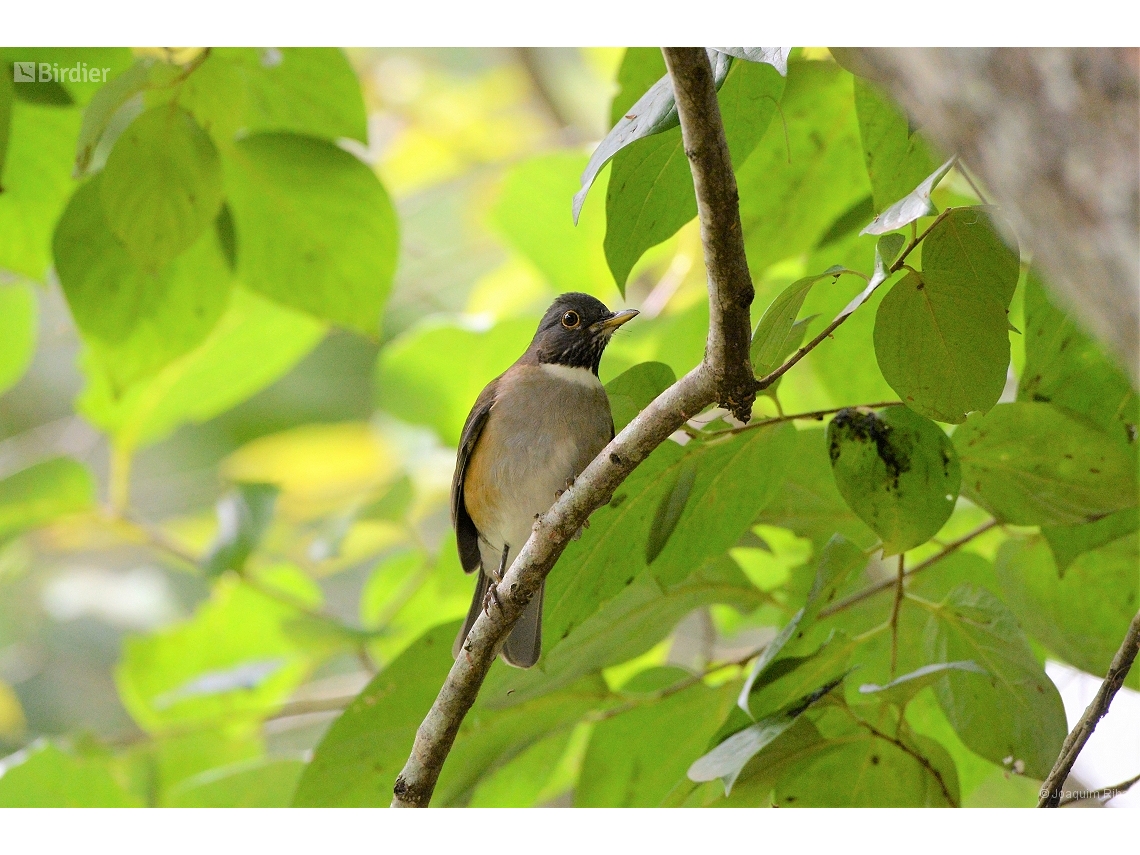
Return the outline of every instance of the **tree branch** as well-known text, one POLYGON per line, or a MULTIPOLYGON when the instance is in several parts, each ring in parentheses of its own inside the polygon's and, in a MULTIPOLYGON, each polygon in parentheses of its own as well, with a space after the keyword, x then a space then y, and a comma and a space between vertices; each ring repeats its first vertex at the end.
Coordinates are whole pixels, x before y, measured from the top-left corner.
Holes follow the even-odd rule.
POLYGON ((756 389, 749 360, 751 284, 744 255, 735 184, 713 86, 711 68, 704 49, 665 49, 666 62, 673 70, 682 131, 694 178, 708 275, 710 326, 704 360, 643 410, 578 477, 575 482, 535 524, 534 531, 496 589, 498 605, 479 616, 436 699, 417 732, 411 754, 394 787, 393 807, 424 807, 429 804, 434 787, 463 719, 473 704, 501 644, 569 542, 594 510, 609 502, 615 490, 642 460, 693 416, 717 400, 725 403, 740 419, 747 420, 756 389))
POLYGON ((739 210, 737 185, 725 137, 709 57, 703 48, 665 48, 661 49, 673 83, 684 147, 694 182, 709 291, 710 323, 705 360, 710 370, 718 402, 744 423, 749 420, 757 388, 750 361, 751 330, 750 307, 755 295, 745 253, 739 210))
POLYGON ((1123 683, 1140 648, 1140 611, 1133 618, 1124 639, 1111 664, 1105 679, 1093 700, 1066 739, 1055 764, 1042 786, 1038 807, 1058 807, 1061 801, 1063 785, 1081 751, 1094 731, 1098 723, 1106 714, 1115 695, 1123 683))

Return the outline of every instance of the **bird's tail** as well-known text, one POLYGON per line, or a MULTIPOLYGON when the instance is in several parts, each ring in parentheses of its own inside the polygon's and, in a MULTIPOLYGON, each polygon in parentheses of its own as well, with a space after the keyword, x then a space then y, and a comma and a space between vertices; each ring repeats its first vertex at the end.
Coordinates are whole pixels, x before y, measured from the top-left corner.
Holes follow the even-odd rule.
MULTIPOLYGON (((543 582, 512 630, 501 651, 502 658, 510 665, 521 668, 529 668, 537 662, 541 653, 541 633, 543 598, 545 582, 543 582)), ((464 624, 453 645, 453 657, 458 657, 468 634, 481 612, 491 580, 484 573, 479 572, 471 605, 464 624)))

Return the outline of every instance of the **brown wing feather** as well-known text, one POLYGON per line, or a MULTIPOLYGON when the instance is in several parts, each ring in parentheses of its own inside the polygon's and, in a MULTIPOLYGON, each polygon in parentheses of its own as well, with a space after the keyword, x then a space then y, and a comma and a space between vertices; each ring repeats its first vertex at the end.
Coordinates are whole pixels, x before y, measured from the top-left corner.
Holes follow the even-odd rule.
POLYGON ((480 556, 478 544, 479 533, 467 510, 464 500, 464 481, 468 463, 494 403, 498 383, 500 378, 496 378, 481 392, 467 418, 461 435, 451 493, 451 518, 456 531, 458 551, 462 567, 469 574, 480 567, 480 556))

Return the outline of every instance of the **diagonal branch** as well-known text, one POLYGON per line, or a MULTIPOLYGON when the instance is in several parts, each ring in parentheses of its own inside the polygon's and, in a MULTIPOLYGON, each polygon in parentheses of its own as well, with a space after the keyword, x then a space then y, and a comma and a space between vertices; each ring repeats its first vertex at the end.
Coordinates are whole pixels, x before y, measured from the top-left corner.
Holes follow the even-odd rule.
POLYGON ((395 783, 392 807, 424 807, 429 804, 435 785, 462 722, 473 703, 503 641, 571 539, 593 511, 609 501, 614 491, 643 459, 689 419, 710 404, 721 400, 739 417, 746 421, 756 389, 749 360, 751 284, 744 255, 736 192, 707 55, 702 48, 663 49, 674 80, 683 137, 694 177, 708 276, 710 327, 704 360, 643 410, 578 477, 573 485, 535 525, 533 533, 496 589, 500 605, 479 616, 430 711, 419 727, 409 759, 395 783))
POLYGON ((1052 770, 1042 786, 1038 807, 1058 807, 1063 794, 1063 785, 1081 751, 1094 731, 1098 723, 1106 714, 1115 695, 1122 685, 1140 649, 1140 611, 1133 618, 1126 634, 1095 697, 1064 742, 1059 756, 1052 770))

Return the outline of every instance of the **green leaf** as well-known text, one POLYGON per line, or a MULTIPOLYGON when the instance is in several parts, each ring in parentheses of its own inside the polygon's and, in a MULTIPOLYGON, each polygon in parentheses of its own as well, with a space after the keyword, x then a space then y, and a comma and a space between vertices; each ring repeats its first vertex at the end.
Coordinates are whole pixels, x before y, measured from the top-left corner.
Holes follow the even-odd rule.
POLYGON ((107 225, 141 269, 157 271, 191 245, 215 218, 223 202, 223 183, 220 159, 210 138, 184 110, 161 106, 147 111, 133 121, 118 139, 100 176, 99 193, 107 225))
POLYGON ((1049 774, 1067 732, 1064 708, 1057 689, 1043 671, 1026 642, 1014 616, 989 592, 965 583, 954 589, 943 603, 933 609, 924 634, 925 651, 931 662, 972 661, 989 672, 990 679, 980 679, 974 674, 949 672, 936 689, 943 710, 964 743, 978 754, 998 764, 1008 757, 1023 761, 1026 775, 1042 780, 1049 774))
POLYGON ((895 233, 880 236, 877 242, 876 248, 883 266, 890 266, 901 251, 906 241, 905 236, 895 233))
POLYGON ((785 482, 773 499, 760 514, 756 521, 789 529, 799 536, 810 539, 816 551, 820 550, 836 532, 856 544, 861 549, 867 549, 877 542, 877 537, 850 508, 837 489, 831 470, 824 429, 797 430, 795 445, 791 452, 785 482))
POLYGON ((908 194, 934 170, 937 162, 929 143, 917 132, 912 133, 908 117, 877 85, 857 76, 854 85, 855 106, 858 117, 865 161, 873 192, 875 210, 881 212, 908 194))
POLYGON ((846 270, 842 268, 832 268, 818 275, 801 278, 785 288, 765 310, 754 332, 750 349, 750 358, 755 376, 763 377, 778 367, 789 352, 788 346, 797 317, 805 299, 815 283, 830 276, 836 279, 846 270))
POLYGON ((256 549, 272 521, 276 499, 280 490, 276 485, 257 483, 240 483, 217 502, 218 535, 203 563, 208 576, 215 577, 227 570, 242 571, 250 554, 256 549))
POLYGON ((35 351, 38 328, 38 314, 35 293, 28 284, 16 283, 9 285, 0 285, 0 395, 15 385, 23 375, 31 361, 35 351))
POLYGON ((961 282, 911 272, 893 286, 879 306, 874 329, 875 354, 884 378, 912 410, 935 420, 960 424, 971 411, 987 411, 998 401, 1004 385, 1010 355, 1005 311, 999 302, 985 294, 976 294, 961 282))
POLYGON ((156 371, 199 345, 216 325, 230 297, 231 275, 212 229, 205 231, 193 245, 159 269, 151 270, 136 262, 109 229, 99 197, 106 178, 105 171, 77 190, 60 219, 53 242, 57 273, 77 325, 116 392, 156 371))
POLYGON ((95 485, 89 469, 70 457, 55 457, 33 465, 0 480, 0 544, 25 531, 66 515, 92 509, 95 499, 95 485))
MULTIPOLYGON (((574 794, 574 806, 579 807, 657 807, 684 776, 694 758, 701 754, 731 708, 735 695, 735 686, 729 682, 714 689, 699 683, 662 699, 641 704, 622 714, 604 720, 595 726, 584 758, 579 782, 574 794)), ((690 675, 674 667, 651 672, 644 672, 635 679, 643 681, 658 675, 676 684, 690 675)))
MULTIPOLYGON (((646 250, 667 239, 696 215, 697 209, 688 159, 685 155, 680 128, 676 128, 636 141, 615 155, 607 189, 605 253, 615 280, 623 291, 631 270, 646 250)), ((743 62, 734 64, 720 89, 718 97, 727 145, 733 163, 737 168, 744 163, 763 135, 775 111, 784 87, 784 80, 774 68, 765 64, 743 62)))
POLYGON ((892 407, 877 413, 846 409, 835 416, 828 428, 829 452, 837 487, 850 507, 883 539, 883 557, 901 553, 925 542, 939 531, 953 511, 960 487, 961 475, 954 446, 936 424, 904 407, 892 407))
POLYGON ((618 70, 616 82, 617 89, 614 94, 610 109, 610 126, 616 125, 639 98, 667 73, 663 55, 659 47, 628 47, 625 52, 621 65, 618 70))
MULTIPOLYGON (((599 674, 583 679, 563 690, 542 696, 504 709, 477 702, 464 719, 433 795, 433 804, 443 807, 463 805, 467 802, 479 781, 551 734, 568 730, 590 711, 605 704, 610 698, 609 690, 599 674)), ((488 692, 487 699, 493 699, 493 694, 488 692)))
POLYGON ((650 403, 677 380, 672 369, 664 363, 651 361, 637 364, 604 385, 608 396, 616 432, 620 432, 650 403))
POLYGON ((97 148, 115 116, 124 105, 150 85, 155 73, 156 59, 149 57, 140 57, 127 69, 113 78, 97 90, 84 111, 76 145, 74 177, 81 178, 87 173, 97 148))
POLYGON ((221 721, 235 723, 260 719, 287 699, 309 672, 311 651, 291 624, 303 615, 289 600, 312 606, 320 600, 319 588, 294 568, 282 567, 260 575, 259 585, 280 591, 284 602, 232 578, 216 582, 210 597, 189 620, 165 628, 149 636, 135 636, 125 640, 123 656, 115 672, 122 703, 138 724, 149 732, 161 732, 221 721))
POLYGON ((201 346, 171 363, 149 380, 131 385, 122 395, 116 396, 108 376, 96 361, 89 357, 82 364, 89 383, 76 405, 79 412, 96 426, 114 435, 116 445, 126 451, 157 441, 185 422, 205 422, 248 398, 281 377, 320 341, 326 328, 306 315, 281 307, 240 288, 234 288, 229 308, 201 346))
POLYGON ((652 564, 664 548, 677 525, 689 499, 697 474, 696 464, 688 459, 676 472, 671 484, 662 496, 649 530, 649 534, 646 544, 646 565, 652 564))
POLYGON ((573 152, 557 152, 532 157, 513 167, 504 178, 502 189, 490 213, 490 222, 516 250, 526 257, 558 292, 578 291, 589 293, 606 302, 615 296, 614 279, 607 264, 603 248, 605 225, 601 198, 590 202, 577 225, 566 211, 565 202, 577 184, 577 178, 586 158, 573 152))
POLYGON ((864 684, 859 687, 859 692, 864 695, 871 695, 901 707, 906 705, 916 694, 926 687, 934 685, 944 678, 947 671, 961 671, 979 674, 987 674, 986 670, 969 660, 931 664, 923 666, 909 673, 900 676, 883 685, 864 684))
POLYGON ((952 211, 936 225, 922 243, 922 271, 925 279, 953 283, 969 290, 974 295, 987 295, 997 300, 1004 310, 1008 310, 1015 291, 1020 269, 1019 251, 1016 243, 1011 247, 1002 236, 1002 226, 992 209, 980 206, 959 208, 952 211))
POLYGON ((913 190, 873 218, 871 222, 859 234, 881 235, 901 228, 925 216, 934 214, 936 210, 930 198, 933 190, 954 164, 956 159, 950 158, 929 175, 913 190))
POLYGON ((952 436, 962 467, 963 494, 1004 522, 1022 525, 1072 524, 1094 520, 1111 512, 1135 506, 1138 499, 1135 463, 1125 448, 1093 423, 1069 410, 1044 403, 1015 403, 999 405, 986 415, 974 415, 952 436))
POLYGON ((775 261, 809 251, 837 218, 871 192, 863 164, 858 126, 851 95, 851 75, 830 62, 792 61, 790 65, 780 108, 783 121, 770 123, 763 138, 746 162, 737 169, 742 224, 749 267, 755 277, 775 261))
POLYGON ((116 782, 107 766, 97 760, 79 757, 62 750, 54 744, 41 739, 21 751, 0 761, 0 807, 13 808, 45 807, 56 808, 97 807, 141 807, 141 802, 130 795, 116 782))
POLYGON ((245 285, 279 302, 367 334, 376 335, 395 271, 398 243, 396 215, 386 191, 369 167, 329 142, 288 134, 255 134, 236 143, 226 167, 226 185, 237 234, 239 273, 245 285))
POLYGON ((452 665, 451 646, 462 622, 452 622, 430 630, 372 680, 328 730, 316 748, 312 759, 302 774, 293 802, 296 807, 382 807, 391 803, 393 785, 411 750, 416 732, 452 665))
POLYGON ((708 559, 721 556, 749 528, 757 513, 775 494, 783 476, 785 458, 796 433, 786 424, 751 430, 732 436, 691 443, 683 449, 671 442, 661 446, 619 487, 609 505, 593 513, 590 528, 567 548, 555 572, 547 579, 544 634, 552 643, 549 651, 552 656, 558 642, 609 599, 615 597, 647 568, 640 545, 647 542, 655 513, 681 467, 695 465, 697 472, 692 491, 673 533, 652 565, 652 577, 666 590, 679 583, 708 559))
POLYGON ((1056 563, 1059 576, 1063 577, 1067 569, 1077 557, 1084 553, 1110 543, 1140 528, 1140 510, 1132 508, 1116 512, 1093 522, 1067 526, 1041 526, 1041 533, 1048 543, 1056 563))
POLYGON ((1031 268, 1025 285, 1025 362, 1018 389, 1018 401, 1050 402, 1087 416, 1115 438, 1131 447, 1134 455, 1137 426, 1140 422, 1140 399, 1126 376, 1093 338, 1083 331, 1076 320, 1054 304, 1035 270, 1031 268))
POLYGON ((208 770, 181 781, 168 792, 164 801, 167 807, 223 808, 246 808, 289 807, 298 781, 306 764, 300 759, 259 758, 254 760, 208 770))
POLYGON ((78 111, 18 103, 12 104, 11 129, 6 163, 0 180, 0 267, 36 280, 42 279, 50 262, 52 231, 72 189, 71 171, 72 141, 76 134, 80 117, 78 111))
MULTIPOLYGON (((467 807, 539 807, 552 796, 559 796, 564 789, 558 785, 565 774, 568 754, 574 753, 580 739, 575 740, 578 730, 568 732, 563 729, 537 742, 491 773, 483 776, 471 795, 467 807)), ((587 726, 579 725, 579 730, 585 735, 587 726)), ((573 786, 573 776, 568 783, 573 786)))
POLYGON ((728 737, 707 753, 692 763, 687 772, 689 780, 700 782, 721 778, 724 783, 726 796, 730 794, 732 787, 744 766, 755 756, 790 728, 805 711, 839 684, 841 678, 830 684, 823 686, 772 715, 764 718, 728 737))
POLYGON ((367 119, 359 80, 344 51, 338 48, 307 48, 214 48, 209 57, 187 82, 188 93, 179 95, 180 102, 188 100, 192 113, 198 106, 205 114, 210 107, 224 114, 227 107, 239 115, 234 130, 244 130, 250 133, 285 132, 332 140, 348 137, 367 145, 367 119))
MULTIPOLYGON (((653 84, 616 122, 611 130, 594 151, 580 179, 581 189, 574 194, 572 210, 573 218, 576 223, 590 187, 603 166, 620 150, 638 140, 667 130, 679 124, 671 79, 666 75, 653 84)), ((733 58, 707 48, 713 72, 714 86, 719 90, 729 72, 733 58)))
MULTIPOLYGON (((1045 542, 1039 537, 1006 540, 999 549, 995 564, 1003 598, 1026 631, 1056 655, 1074 666, 1091 674, 1105 674, 1140 603, 1140 587, 1136 571, 1140 563, 1137 537, 1134 533, 1076 557, 1062 578, 1045 542)), ((1135 686, 1139 681, 1134 673, 1128 683, 1135 686)))
MULTIPOLYGON (((757 719, 764 718, 796 703, 797 699, 808 697, 823 687, 835 687, 849 672, 849 661, 858 644, 840 632, 832 632, 826 640, 814 651, 805 656, 777 657, 770 666, 763 669, 756 679, 748 684, 747 710, 757 719)), ((801 619, 798 626, 807 626, 801 619)))
POLYGON ((855 730, 837 739, 830 740, 824 747, 787 769, 777 782, 774 791, 774 803, 782 807, 945 807, 955 805, 958 793, 955 779, 948 800, 927 762, 923 762, 912 753, 881 737, 865 731, 855 730))
POLYGON ((484 386, 511 365, 526 348, 534 334, 535 324, 530 318, 506 321, 484 331, 463 327, 436 319, 431 319, 407 331, 384 347, 378 355, 375 378, 378 405, 389 413, 411 423, 428 425, 436 431, 444 442, 453 447, 458 445, 464 423, 471 407, 484 386), (463 371, 454 370, 456 353, 463 353, 463 371))

